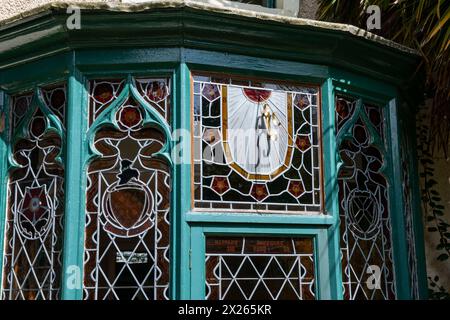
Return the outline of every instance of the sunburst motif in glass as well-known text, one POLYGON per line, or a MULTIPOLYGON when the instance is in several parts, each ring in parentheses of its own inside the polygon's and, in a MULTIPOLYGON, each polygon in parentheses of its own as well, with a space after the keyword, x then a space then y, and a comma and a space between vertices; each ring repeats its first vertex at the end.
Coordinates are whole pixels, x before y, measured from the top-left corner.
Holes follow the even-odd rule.
POLYGON ((319 94, 317 88, 312 88, 199 76, 195 76, 193 101, 194 119, 194 207, 201 209, 221 209, 237 211, 266 211, 319 212, 321 207, 320 164, 319 122, 318 118, 319 108, 318 104, 319 94))

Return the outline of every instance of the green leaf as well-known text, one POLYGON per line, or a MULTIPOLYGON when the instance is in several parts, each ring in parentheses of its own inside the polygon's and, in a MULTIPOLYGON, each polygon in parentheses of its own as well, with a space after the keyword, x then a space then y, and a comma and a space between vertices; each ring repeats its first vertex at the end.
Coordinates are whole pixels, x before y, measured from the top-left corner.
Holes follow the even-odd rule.
POLYGON ((424 42, 423 41, 422 46, 429 42, 441 29, 450 18, 450 6, 445 13, 442 19, 440 19, 428 36, 424 42))

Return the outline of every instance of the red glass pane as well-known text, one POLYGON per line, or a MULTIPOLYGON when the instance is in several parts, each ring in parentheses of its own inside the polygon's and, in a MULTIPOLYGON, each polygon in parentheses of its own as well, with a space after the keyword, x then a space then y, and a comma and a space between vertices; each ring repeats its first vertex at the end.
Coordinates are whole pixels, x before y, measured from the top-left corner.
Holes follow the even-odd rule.
POLYGON ((255 89, 244 88, 243 90, 246 97, 250 100, 254 102, 259 103, 266 101, 271 95, 271 91, 267 90, 263 90, 255 89))

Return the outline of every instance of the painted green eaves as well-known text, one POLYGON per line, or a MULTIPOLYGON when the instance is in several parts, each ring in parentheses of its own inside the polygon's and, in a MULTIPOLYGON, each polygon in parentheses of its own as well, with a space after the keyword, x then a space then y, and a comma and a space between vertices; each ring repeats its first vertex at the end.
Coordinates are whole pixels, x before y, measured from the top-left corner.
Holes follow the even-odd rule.
POLYGON ((80 49, 111 48, 135 48, 182 47, 230 53, 332 66, 367 75, 395 85, 409 86, 419 58, 415 51, 350 25, 330 23, 238 9, 221 7, 189 0, 177 0, 163 1, 158 0, 136 5, 104 3, 84 3, 69 2, 49 4, 0 23, 0 70, 61 52, 80 49), (66 25, 66 20, 69 16, 66 12, 68 7, 75 4, 81 9, 81 30, 69 30, 66 25))

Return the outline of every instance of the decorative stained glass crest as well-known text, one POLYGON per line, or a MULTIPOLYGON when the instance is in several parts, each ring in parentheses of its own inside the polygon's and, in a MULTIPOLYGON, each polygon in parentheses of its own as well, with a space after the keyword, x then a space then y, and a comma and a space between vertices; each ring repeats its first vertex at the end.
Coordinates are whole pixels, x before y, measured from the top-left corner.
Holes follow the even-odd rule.
POLYGON ((33 93, 13 96, 12 100, 10 161, 11 167, 8 186, 8 195, 9 203, 5 227, 4 275, 3 279, 2 299, 56 299, 60 298, 61 256, 63 236, 64 190, 64 169, 60 158, 64 137, 64 119, 66 99, 66 89, 64 84, 38 89, 33 93))
POLYGON ((341 239, 341 246, 344 292, 344 299, 395 299, 396 288, 395 288, 391 231, 388 197, 388 188, 384 173, 384 164, 383 115, 380 107, 367 104, 363 104, 361 100, 337 96, 336 101, 336 115, 337 141, 339 148, 339 154, 342 162, 338 174, 341 239), (381 271, 379 280, 376 275, 377 270, 381 271))
POLYGON ((92 82, 90 111, 93 115, 99 99, 95 97, 95 83, 100 83, 109 88, 114 88, 114 83, 122 89, 117 92, 111 92, 113 97, 108 106, 98 114, 88 133, 92 140, 93 150, 96 154, 88 169, 84 293, 84 299, 152 299, 169 299, 169 268, 170 210, 170 162, 167 156, 169 131, 167 121, 161 116, 168 113, 168 109, 161 114, 160 105, 169 106, 161 102, 170 98, 168 89, 159 82, 151 82, 145 92, 149 95, 148 99, 143 97, 136 88, 149 81, 130 79, 109 83, 105 80, 92 82))
POLYGON ((207 237, 206 242, 206 299, 213 300, 249 300, 253 299, 266 300, 315 300, 315 274, 313 240, 309 238, 277 238, 235 237, 207 237))
POLYGON ((318 89, 312 88, 266 83, 196 76, 194 82, 194 207, 202 209, 222 209, 264 211, 320 212, 321 207, 319 122, 318 89))

